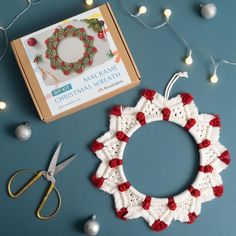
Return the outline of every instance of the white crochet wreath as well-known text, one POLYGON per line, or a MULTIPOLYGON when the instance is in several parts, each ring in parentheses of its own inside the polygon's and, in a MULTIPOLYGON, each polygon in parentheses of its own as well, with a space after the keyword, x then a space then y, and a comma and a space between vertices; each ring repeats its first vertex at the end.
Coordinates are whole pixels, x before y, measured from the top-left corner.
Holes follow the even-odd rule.
POLYGON ((222 196, 224 190, 220 172, 227 167, 230 162, 230 155, 226 148, 219 142, 220 132, 220 120, 217 115, 203 114, 199 114, 196 106, 191 95, 187 93, 182 93, 171 99, 167 99, 153 90, 144 90, 141 98, 135 107, 130 107, 124 108, 118 105, 112 109, 110 116, 110 126, 109 131, 92 143, 92 150, 101 161, 99 168, 91 178, 92 182, 95 186, 108 193, 113 195, 115 202, 116 213, 118 217, 125 220, 137 218, 141 217, 145 219, 152 229, 159 232, 167 228, 170 224, 172 220, 178 220, 182 222, 193 223, 200 213, 202 203, 213 199, 222 196), (189 132, 193 137, 198 145, 200 156, 200 164, 198 173, 194 181, 190 187, 180 194, 165 198, 155 198, 141 193, 130 184, 125 175, 123 169, 122 162, 124 150, 129 139, 135 131, 144 125, 152 122, 165 120, 179 125, 189 132))

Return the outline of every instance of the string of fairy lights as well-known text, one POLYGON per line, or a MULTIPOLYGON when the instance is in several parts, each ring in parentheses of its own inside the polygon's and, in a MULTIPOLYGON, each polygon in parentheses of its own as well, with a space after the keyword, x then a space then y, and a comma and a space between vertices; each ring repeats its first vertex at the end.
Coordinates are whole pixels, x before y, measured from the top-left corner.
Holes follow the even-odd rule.
MULTIPOLYGON (((189 66, 193 64, 193 50, 190 46, 189 44, 183 36, 176 28, 171 25, 170 20, 172 13, 172 11, 168 8, 163 10, 163 18, 164 16, 163 22, 158 25, 154 26, 147 25, 147 24, 143 22, 142 18, 142 15, 147 14, 148 10, 146 6, 140 6, 135 14, 131 13, 128 8, 125 0, 122 0, 122 4, 124 9, 130 16, 134 18, 143 26, 148 29, 153 30, 159 29, 165 26, 168 26, 175 34, 180 40, 186 48, 187 50, 187 54, 184 60, 184 63, 189 66)), ((236 62, 231 62, 224 59, 220 59, 217 63, 216 60, 211 56, 213 55, 208 54, 211 60, 213 68, 213 72, 209 78, 209 81, 214 84, 218 82, 219 80, 217 73, 219 66, 223 64, 227 64, 231 65, 236 66, 236 62)), ((217 12, 217 8, 214 4, 210 3, 211 4, 201 4, 200 6, 201 10, 200 11, 202 16, 206 19, 211 19, 215 16, 217 12)))
MULTIPOLYGON (((150 30, 156 30, 166 26, 170 29, 183 44, 186 48, 187 52, 186 56, 184 60, 184 63, 189 66, 193 64, 193 50, 189 44, 183 36, 170 22, 171 17, 172 13, 171 9, 164 9, 162 13, 163 15, 163 22, 155 26, 151 26, 145 23, 142 19, 142 15, 147 14, 148 10, 145 5, 139 6, 137 12, 133 13, 129 10, 126 4, 126 0, 121 0, 124 10, 140 24, 144 27, 150 30)), ((3 59, 7 52, 9 44, 8 36, 7 33, 9 29, 13 27, 15 22, 27 11, 28 11, 33 4, 39 4, 41 0, 37 0, 33 1, 31 0, 27 0, 27 6, 19 13, 14 17, 6 27, 0 26, 0 32, 2 32, 4 38, 3 43, 5 42, 5 47, 3 51, 0 55, 0 61, 3 59)), ((231 62, 225 59, 221 59, 217 61, 209 54, 213 68, 213 72, 209 78, 209 81, 214 84, 218 82, 219 78, 217 72, 220 65, 225 64, 236 66, 236 62, 231 62)), ((216 16, 217 10, 215 4, 211 3, 205 4, 200 4, 200 12, 202 16, 206 19, 211 19, 216 16)), ((90 7, 94 5, 94 0, 84 0, 85 5, 90 7)), ((4 110, 7 106, 4 101, 0 101, 0 110, 4 110)))

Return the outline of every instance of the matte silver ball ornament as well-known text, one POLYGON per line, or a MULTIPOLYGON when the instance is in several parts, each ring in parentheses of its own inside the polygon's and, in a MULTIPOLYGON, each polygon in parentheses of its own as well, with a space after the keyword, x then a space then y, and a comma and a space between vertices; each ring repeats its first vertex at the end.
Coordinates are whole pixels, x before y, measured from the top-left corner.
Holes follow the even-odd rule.
POLYGON ((97 235, 100 229, 100 225, 99 224, 96 220, 96 216, 94 214, 91 219, 85 222, 84 227, 84 231, 87 235, 92 236, 93 236, 97 235))
POLYGON ((28 123, 23 123, 25 124, 22 124, 18 126, 17 127, 15 130, 15 134, 17 138, 18 139, 22 141, 26 141, 30 139, 32 135, 32 131, 31 128, 28 123))
POLYGON ((206 19, 211 19, 215 17, 217 13, 217 8, 215 4, 213 3, 205 3, 207 4, 202 4, 200 5, 201 9, 201 16, 206 19))

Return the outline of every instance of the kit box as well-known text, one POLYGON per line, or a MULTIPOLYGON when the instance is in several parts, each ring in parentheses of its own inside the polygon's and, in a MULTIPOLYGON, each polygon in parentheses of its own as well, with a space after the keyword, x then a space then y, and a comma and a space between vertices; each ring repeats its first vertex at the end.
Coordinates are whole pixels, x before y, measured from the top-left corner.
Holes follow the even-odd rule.
POLYGON ((70 18, 38 31, 26 36, 22 37, 11 42, 14 53, 24 79, 41 119, 46 122, 50 122, 96 104, 112 97, 136 86, 140 83, 140 75, 109 4, 107 3, 83 13, 70 18))

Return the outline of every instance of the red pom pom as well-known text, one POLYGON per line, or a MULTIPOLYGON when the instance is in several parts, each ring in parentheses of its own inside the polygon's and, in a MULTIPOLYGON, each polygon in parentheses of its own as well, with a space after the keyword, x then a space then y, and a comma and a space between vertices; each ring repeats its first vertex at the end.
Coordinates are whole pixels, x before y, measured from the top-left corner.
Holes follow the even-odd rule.
POLYGON ((122 112, 122 106, 118 105, 119 106, 114 106, 110 112, 111 115, 120 116, 121 116, 122 112))
POLYGON ((158 220, 157 220, 153 223, 152 227, 151 227, 153 231, 155 231, 159 232, 165 230, 168 226, 165 222, 160 220, 159 218, 158 220))
POLYGON ((61 66, 64 66, 65 64, 65 62, 63 60, 61 63, 61 66))
POLYGON ((194 223, 198 216, 197 216, 195 212, 190 212, 188 215, 189 219, 188 223, 190 224, 194 223))
POLYGON ((153 100, 156 93, 156 91, 152 90, 145 89, 147 90, 143 90, 142 95, 143 96, 148 100, 152 101, 153 100))
POLYGON ((161 112, 163 116, 163 120, 164 120, 168 121, 171 113, 171 110, 169 108, 165 107, 166 108, 163 108, 161 112))
POLYGON ((83 71, 83 69, 81 68, 77 70, 77 73, 82 73, 83 71))
POLYGON ((49 44, 49 39, 47 39, 46 41, 45 39, 45 44, 49 44))
POLYGON ((116 138, 121 141, 126 142, 128 142, 129 138, 123 131, 118 131, 116 134, 116 138))
POLYGON ((126 182, 118 185, 118 189, 120 192, 124 192, 128 190, 131 186, 132 185, 128 182, 126 182))
POLYGON ((227 150, 223 152, 218 158, 227 165, 230 164, 231 160, 230 159, 230 154, 228 150, 227 150))
POLYGON ((122 160, 117 158, 113 159, 109 161, 109 165, 111 168, 115 168, 121 165, 122 165, 122 160))
POLYGON ((59 29, 57 27, 54 31, 54 33, 58 33, 59 31, 59 29))
POLYGON ((70 73, 70 72, 66 70, 62 73, 64 73, 64 75, 69 75, 70 73))
POLYGON ((101 143, 96 140, 92 143, 91 151, 92 149, 92 152, 96 153, 95 152, 100 150, 104 148, 104 147, 103 143, 101 143))
POLYGON ((53 69, 54 69, 58 68, 54 65, 51 65, 52 70, 53 69))
POLYGON ((146 123, 146 118, 144 113, 142 112, 138 112, 136 116, 136 118, 139 122, 141 126, 145 125, 146 123))
POLYGON ((188 188, 189 191, 192 196, 197 198, 197 196, 198 198, 201 194, 200 190, 197 189, 191 186, 191 187, 188 188))
POLYGON ((85 32, 85 29, 83 28, 79 28, 80 33, 81 32, 85 32))
POLYGON ((94 37, 90 35, 88 37, 89 40, 94 40, 94 37))
POLYGON ((198 148, 201 149, 209 147, 211 145, 211 141, 207 139, 203 140, 199 145, 198 143, 198 148))
POLYGON ((213 169, 214 168, 210 165, 205 165, 207 166, 201 166, 199 167, 199 171, 206 173, 212 173, 213 169))
POLYGON ((99 31, 97 35, 99 37, 97 38, 104 39, 105 37, 105 35, 103 30, 101 31, 99 31))
POLYGON ((193 100, 193 98, 191 94, 187 93, 183 93, 179 95, 181 96, 183 105, 186 105, 192 102, 193 100))
POLYGON ((116 211, 116 213, 117 217, 123 220, 127 220, 125 217, 125 216, 128 212, 127 208, 122 208, 118 211, 116 211))
POLYGON ((71 25, 67 25, 69 26, 65 26, 69 29, 73 28, 73 26, 71 25))
POLYGON ((187 130, 189 130, 196 124, 196 120, 194 118, 190 118, 187 122, 184 128, 187 130))
POLYGON ((89 67, 90 66, 94 63, 93 62, 91 59, 88 63, 89 67))
POLYGON ((150 196, 146 196, 145 200, 142 202, 142 205, 143 209, 148 210, 149 210, 151 203, 151 197, 150 196))
POLYGON ((37 40, 34 38, 29 38, 27 41, 28 45, 32 47, 36 45, 37 44, 37 40))
POLYGON ((97 178, 96 173, 92 175, 91 180, 91 181, 95 187, 100 188, 101 188, 101 187, 103 184, 105 179, 103 177, 97 178))
POLYGON ((93 52, 97 52, 97 48, 95 47, 93 47, 92 50, 93 52))
POLYGON ((220 119, 218 115, 216 115, 215 118, 214 118, 210 121, 210 125, 214 127, 221 127, 221 123, 220 119))
POLYGON ((178 207, 177 206, 175 202, 173 197, 169 197, 171 198, 168 198, 168 204, 167 205, 170 210, 174 210, 178 207))
POLYGON ((215 196, 217 197, 221 197, 223 195, 224 191, 224 186, 222 185, 217 186, 213 187, 213 191, 215 196))

